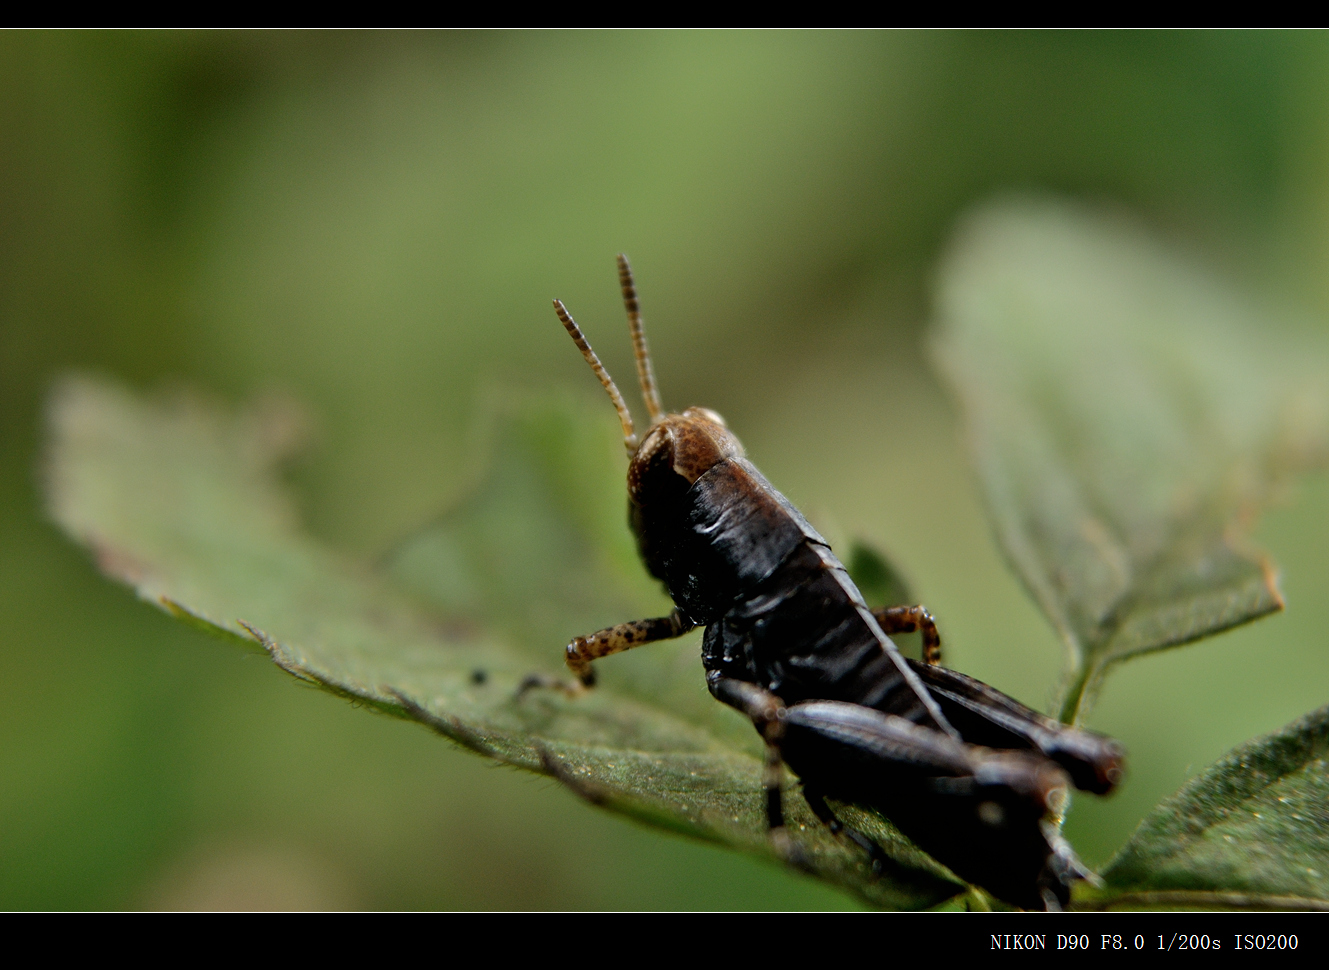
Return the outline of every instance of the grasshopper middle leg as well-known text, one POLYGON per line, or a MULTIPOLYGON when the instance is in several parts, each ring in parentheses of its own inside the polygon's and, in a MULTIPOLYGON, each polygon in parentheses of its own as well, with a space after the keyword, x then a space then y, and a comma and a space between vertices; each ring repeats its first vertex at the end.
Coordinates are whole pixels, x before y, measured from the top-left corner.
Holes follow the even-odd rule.
POLYGON ((872 610, 873 616, 886 634, 901 633, 910 633, 916 630, 921 631, 922 639, 922 658, 924 663, 930 666, 940 665, 941 661, 941 640, 932 616, 923 605, 890 607, 872 610))

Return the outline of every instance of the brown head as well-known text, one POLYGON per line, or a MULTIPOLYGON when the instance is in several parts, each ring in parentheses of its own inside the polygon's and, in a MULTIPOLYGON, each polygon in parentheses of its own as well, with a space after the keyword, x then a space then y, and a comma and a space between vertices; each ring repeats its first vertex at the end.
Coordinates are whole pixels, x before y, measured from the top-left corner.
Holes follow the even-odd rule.
POLYGON ((741 443, 727 428, 722 416, 704 407, 691 407, 680 413, 666 413, 661 403, 654 376, 630 267, 626 256, 619 254, 618 259, 620 282, 629 319, 641 390, 651 420, 644 436, 639 442, 631 415, 620 392, 560 300, 555 300, 554 305, 559 318, 608 393, 618 413, 630 459, 628 478, 629 496, 636 506, 648 505, 652 494, 663 489, 670 491, 685 481, 688 487, 719 461, 745 455, 741 443))

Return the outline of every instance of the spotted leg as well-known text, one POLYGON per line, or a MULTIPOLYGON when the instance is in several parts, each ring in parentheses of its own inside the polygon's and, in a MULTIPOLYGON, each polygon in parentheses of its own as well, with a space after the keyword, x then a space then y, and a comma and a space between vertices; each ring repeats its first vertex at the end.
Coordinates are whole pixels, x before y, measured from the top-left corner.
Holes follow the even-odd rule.
POLYGON ((925 664, 933 666, 941 664, 941 641, 933 618, 923 605, 899 606, 872 610, 873 616, 886 634, 901 633, 909 633, 919 630, 922 635, 922 657, 925 664))
POLYGON ((565 662, 577 679, 572 686, 549 675, 535 674, 527 676, 519 687, 518 696, 535 687, 555 688, 574 696, 595 685, 596 677, 591 665, 594 660, 650 643, 680 637, 697 626, 675 609, 669 616, 626 622, 583 637, 575 637, 566 647, 565 662))
POLYGON ((697 626, 675 609, 668 616, 627 622, 598 631, 587 637, 576 637, 567 645, 565 657, 566 664, 584 686, 589 687, 595 684, 595 675, 590 665, 594 660, 650 643, 680 637, 697 626))

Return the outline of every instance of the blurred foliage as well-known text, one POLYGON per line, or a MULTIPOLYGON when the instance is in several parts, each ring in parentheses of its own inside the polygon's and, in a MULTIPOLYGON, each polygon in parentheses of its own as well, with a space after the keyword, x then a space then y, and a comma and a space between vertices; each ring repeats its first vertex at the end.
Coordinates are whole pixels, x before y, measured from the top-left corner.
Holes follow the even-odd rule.
MULTIPOLYGON (((488 472, 465 502, 396 545, 373 573, 304 534, 276 474, 307 423, 290 404, 270 399, 235 414, 180 391, 153 402, 93 379, 69 377, 50 398, 45 481, 50 514, 112 576, 190 626, 263 649, 287 673, 378 710, 419 721, 480 755, 550 775, 587 800, 647 823, 764 856, 769 855, 758 744, 749 724, 702 691, 695 658, 661 644, 597 666, 613 673, 587 697, 518 687, 551 662, 569 630, 596 630, 622 618, 663 614, 669 607, 636 558, 622 510, 623 461, 616 418, 562 399, 514 402, 499 416, 488 472)), ((1026 199, 977 214, 944 264, 940 326, 933 349, 964 407, 998 540, 1069 649, 1063 721, 1080 722, 1109 668, 1129 658, 1195 641, 1283 608, 1271 563, 1243 547, 1242 529, 1293 473, 1323 460, 1329 429, 1325 348, 1267 329, 1256 341, 1235 297, 1182 267, 1135 231, 1073 207, 1026 199)), ((1242 905, 1281 905, 1305 897, 1329 908, 1320 873, 1329 826, 1311 806, 1326 783, 1318 718, 1240 751, 1154 812, 1110 869, 1133 900, 1186 887, 1202 906, 1242 894, 1242 905), (1242 836, 1213 836, 1236 818, 1242 836), (1195 852, 1197 830, 1209 846, 1195 852)), ((876 876, 852 842, 832 836, 797 795, 788 801, 789 831, 811 872, 884 908, 926 908, 962 894, 950 875, 870 811, 855 810, 856 829, 872 833, 893 864, 876 876)), ((849 547, 850 566, 876 604, 913 600, 885 557, 860 540, 849 547)), ((1102 890, 1088 895, 1098 906, 1115 904, 1102 890)))
MULTIPOLYGON (((112 372, 145 387, 180 377, 240 400, 273 386, 309 402, 318 445, 292 478, 314 533, 350 550, 376 554, 459 497, 482 471, 478 416, 499 387, 594 387, 547 310, 550 296, 565 298, 614 373, 631 370, 611 273, 615 251, 633 255, 667 404, 703 403, 724 412, 765 474, 808 513, 889 548, 940 621, 952 663, 1031 703, 1049 696, 1057 643, 996 558, 946 406, 918 360, 931 268, 958 212, 995 190, 1042 188, 1121 205, 1254 290, 1325 313, 1329 234, 1329 47, 1315 34, 1130 34, 10 34, 0 37, 0 588, 5 610, 0 899, 7 907, 175 905, 224 897, 241 873, 261 873, 268 903, 382 906, 840 906, 845 899, 775 869, 624 825, 539 782, 493 770, 401 722, 366 717, 323 695, 291 691, 271 668, 149 613, 103 581, 42 520, 31 478, 41 399, 53 376, 71 365, 112 372)), ((1329 485, 1319 479, 1256 534, 1283 566, 1287 613, 1206 644, 1204 666, 1173 650, 1118 672, 1090 721, 1130 747, 1134 775, 1114 800, 1076 803, 1066 831, 1091 863, 1100 863, 1157 801, 1226 749, 1324 704, 1329 485)))
POLYGON ((1249 545, 1247 532, 1270 501, 1284 493, 1297 473, 1322 465, 1329 452, 1329 344, 1322 333, 1304 334, 1262 311, 1123 222, 1046 200, 1007 201, 971 216, 942 265, 934 356, 960 402, 997 538, 1008 559, 1067 647, 1060 715, 1068 724, 1082 720, 1107 669, 1127 658, 1197 640, 1283 608, 1273 563, 1249 545))
MULTIPOLYGON (((270 408, 231 416, 188 396, 148 403, 104 383, 69 377, 52 396, 47 488, 53 519, 93 553, 103 573, 134 587, 140 597, 200 630, 263 649, 288 673, 373 709, 422 722, 481 756, 552 775, 586 800, 645 822, 762 856, 769 856, 760 745, 749 724, 706 696, 694 657, 681 666, 677 650, 644 650, 632 656, 635 678, 611 677, 587 697, 569 698, 546 688, 518 694, 525 677, 556 659, 563 629, 594 629, 605 605, 617 603, 640 617, 623 587, 648 585, 643 569, 613 552, 631 544, 625 523, 597 530, 603 515, 584 501, 583 490, 556 487, 579 480, 592 495, 621 482, 623 461, 614 424, 548 407, 532 407, 504 430, 494 471, 471 501, 408 543, 375 575, 299 532, 290 515, 291 504, 273 477, 288 421, 270 408), (408 582, 422 598, 415 604, 394 590, 394 579, 408 582)), ((947 871, 879 820, 869 827, 894 863, 878 878, 855 845, 832 835, 797 797, 790 799, 789 826, 813 873, 878 905, 894 909, 927 907, 964 892, 947 871)), ((635 598, 661 613, 660 594, 635 598)))

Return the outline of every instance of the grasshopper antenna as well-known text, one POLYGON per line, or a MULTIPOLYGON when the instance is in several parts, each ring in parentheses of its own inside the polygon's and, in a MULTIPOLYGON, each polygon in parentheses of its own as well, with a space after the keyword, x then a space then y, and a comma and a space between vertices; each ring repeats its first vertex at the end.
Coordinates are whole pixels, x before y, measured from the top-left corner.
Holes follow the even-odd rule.
POLYGON ((648 346, 646 340, 630 264, 625 254, 618 254, 617 261, 623 298, 629 320, 640 385, 652 425, 658 422, 665 415, 656 383, 648 346))
POLYGON ((609 395, 617 411, 623 429, 625 445, 630 455, 636 451, 637 440, 631 415, 619 390, 573 319, 560 300, 554 299, 553 303, 556 314, 609 395))

